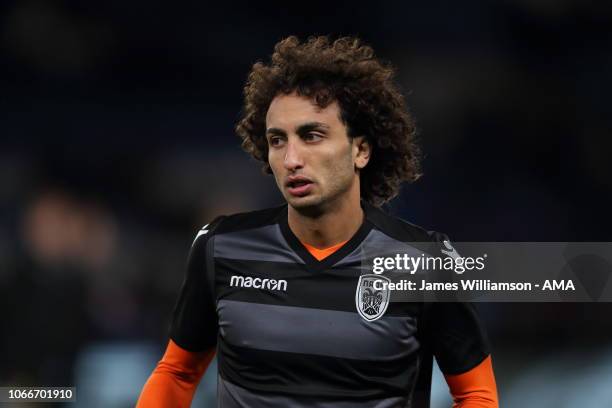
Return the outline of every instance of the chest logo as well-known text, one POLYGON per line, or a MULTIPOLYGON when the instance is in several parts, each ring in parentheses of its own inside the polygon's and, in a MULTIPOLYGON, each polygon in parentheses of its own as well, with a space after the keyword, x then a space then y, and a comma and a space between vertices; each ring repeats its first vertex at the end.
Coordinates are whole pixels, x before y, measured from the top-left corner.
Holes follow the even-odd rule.
POLYGON ((390 298, 390 292, 388 284, 391 282, 389 278, 383 276, 371 274, 367 274, 359 277, 355 298, 357 311, 363 319, 370 322, 378 319, 383 316, 388 306, 390 298), (376 286, 380 289, 376 289, 374 283, 380 281, 376 286), (387 285, 381 285, 382 282, 387 282, 387 285))
POLYGON ((262 289, 274 291, 280 291, 287 292, 287 280, 278 279, 280 280, 275 279, 261 278, 258 277, 254 278, 249 276, 243 277, 245 276, 232 275, 230 281, 230 286, 235 287, 249 288, 262 289))

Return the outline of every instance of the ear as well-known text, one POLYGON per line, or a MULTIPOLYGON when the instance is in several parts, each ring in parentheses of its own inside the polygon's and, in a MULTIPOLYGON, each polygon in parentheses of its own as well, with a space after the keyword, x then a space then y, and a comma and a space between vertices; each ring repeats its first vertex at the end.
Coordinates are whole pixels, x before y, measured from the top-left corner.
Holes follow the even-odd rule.
POLYGON ((354 162, 356 170, 361 170, 366 166, 370 159, 372 150, 370 144, 364 136, 361 136, 353 138, 354 162))

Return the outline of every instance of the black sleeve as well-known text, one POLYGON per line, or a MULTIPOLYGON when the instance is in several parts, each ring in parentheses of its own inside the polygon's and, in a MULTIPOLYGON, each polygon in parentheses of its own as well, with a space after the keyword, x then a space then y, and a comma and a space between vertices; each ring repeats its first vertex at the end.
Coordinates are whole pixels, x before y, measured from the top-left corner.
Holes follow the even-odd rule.
MULTIPOLYGON (((425 305, 424 324, 426 328, 426 340, 442 372, 447 375, 461 374, 468 371, 476 366, 490 354, 490 347, 485 328, 480 319, 476 309, 472 303, 464 302, 436 302, 425 305)), ((447 235, 440 233, 433 233, 434 242, 437 247, 436 252, 442 256, 460 256, 453 248, 447 235), (449 254, 449 246, 452 250, 452 254, 449 254)))
POLYGON ((208 255, 212 243, 214 230, 220 219, 216 219, 213 223, 206 226, 199 231, 192 245, 188 258, 186 274, 177 303, 174 309, 170 333, 170 338, 177 344, 184 349, 195 352, 208 350, 216 345, 218 325, 216 309, 216 301, 213 288, 214 282, 214 272, 212 254, 208 255))
POLYGON ((442 372, 446 375, 460 374, 468 371, 476 366, 490 354, 490 348, 484 327, 481 323, 473 304, 462 302, 436 302, 427 305, 424 324, 427 329, 425 339, 429 342, 429 346, 442 372))

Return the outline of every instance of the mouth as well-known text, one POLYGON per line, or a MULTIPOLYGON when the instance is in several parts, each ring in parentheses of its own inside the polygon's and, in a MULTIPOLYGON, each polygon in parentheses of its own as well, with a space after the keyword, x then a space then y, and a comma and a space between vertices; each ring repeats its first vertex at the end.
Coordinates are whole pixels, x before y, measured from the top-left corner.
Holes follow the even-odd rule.
POLYGON ((290 177, 286 184, 287 190, 291 195, 298 197, 302 197, 310 193, 312 188, 313 182, 308 179, 301 177, 296 177, 294 178, 290 177))

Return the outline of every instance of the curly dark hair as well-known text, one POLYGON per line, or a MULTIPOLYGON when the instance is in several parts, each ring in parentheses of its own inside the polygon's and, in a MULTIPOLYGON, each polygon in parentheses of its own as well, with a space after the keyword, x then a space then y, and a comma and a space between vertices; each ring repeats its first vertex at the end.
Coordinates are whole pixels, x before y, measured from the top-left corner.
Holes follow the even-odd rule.
POLYGON ((265 136, 267 111, 275 95, 295 93, 311 98, 321 109, 337 100, 349 138, 364 136, 372 148, 370 161, 360 173, 361 198, 378 207, 395 197, 399 192, 400 184, 405 181, 414 182, 420 175, 420 150, 415 141, 416 133, 414 121, 407 109, 404 99, 394 82, 394 68, 376 58, 371 47, 363 45, 358 38, 344 37, 331 42, 327 36, 312 37, 302 43, 294 35, 279 42, 275 45, 270 64, 258 62, 253 65, 244 89, 244 105, 241 118, 236 127, 237 134, 242 138, 242 148, 256 159, 264 162, 264 172, 272 174, 268 161, 268 143, 265 136))

